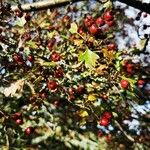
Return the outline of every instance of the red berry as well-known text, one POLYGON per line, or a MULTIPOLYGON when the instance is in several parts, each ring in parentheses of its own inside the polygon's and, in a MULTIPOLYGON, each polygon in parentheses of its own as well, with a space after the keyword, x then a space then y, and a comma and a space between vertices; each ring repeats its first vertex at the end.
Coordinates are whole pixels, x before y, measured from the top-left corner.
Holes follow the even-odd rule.
POLYGON ((57 69, 54 73, 54 77, 58 78, 62 78, 64 75, 64 73, 62 69, 61 68, 57 69))
POLYGON ((100 17, 99 16, 96 20, 96 25, 100 27, 104 25, 105 24, 104 20, 100 17))
POLYGON ((129 87, 129 83, 128 80, 121 80, 120 84, 123 89, 127 89, 129 87))
POLYGON ((89 30, 92 35, 96 35, 98 31, 98 29, 96 25, 94 23, 90 28, 89 30))
POLYGON ((17 112, 10 117, 14 120, 16 120, 22 117, 22 113, 21 112, 17 112))
POLYGON ((100 125, 103 126, 108 126, 109 122, 109 119, 105 117, 102 117, 99 122, 100 125))
POLYGON ((48 86, 49 91, 50 90, 54 90, 57 89, 58 85, 58 83, 57 82, 53 80, 49 80, 47 84, 48 86))
POLYGON ((25 41, 27 41, 31 40, 31 36, 30 33, 26 33, 28 32, 24 33, 23 37, 25 41))
POLYGON ((143 86, 145 84, 145 80, 141 79, 137 81, 138 86, 143 86))
POLYGON ((117 47, 115 43, 111 43, 107 45, 108 50, 116 50, 117 47))
POLYGON ((128 63, 126 67, 127 67, 127 72, 129 73, 133 73, 133 69, 135 68, 133 68, 134 66, 134 65, 130 63, 128 63))
POLYGON ((106 21, 105 23, 110 27, 114 26, 115 22, 113 20, 111 21, 106 21))
POLYGON ((25 129, 25 133, 28 135, 31 135, 32 134, 34 130, 33 127, 29 127, 25 129))
POLYGON ((105 11, 104 17, 105 21, 112 21, 114 19, 113 15, 111 11, 107 11, 106 13, 105 11))
POLYGON ((112 113, 110 112, 104 112, 103 115, 105 117, 108 119, 111 119, 112 117, 112 113))
POLYGON ((92 16, 89 15, 85 17, 87 18, 84 19, 84 25, 87 27, 91 26, 94 22, 94 20, 92 16))
POLYGON ((60 61, 61 57, 60 54, 56 53, 53 53, 51 56, 51 60, 55 62, 60 61))
POLYGON ((26 21, 30 21, 31 17, 29 13, 26 13, 25 18, 26 21))
POLYGON ((77 89, 77 93, 79 94, 83 94, 85 92, 85 88, 83 86, 79 86, 77 89))
POLYGON ((78 28, 78 33, 82 35, 84 34, 83 28, 81 27, 78 28))
POLYGON ((23 60, 21 56, 21 55, 15 53, 14 55, 13 53, 13 57, 14 61, 18 62, 22 62, 23 60))
POLYGON ((68 92, 70 95, 74 95, 76 92, 77 91, 73 88, 71 86, 68 90, 68 92))
POLYGON ((49 49, 49 50, 53 50, 52 49, 56 41, 56 39, 54 38, 52 38, 48 40, 48 45, 47 45, 49 49))
POLYGON ((31 62, 35 61, 34 60, 34 56, 30 55, 29 55, 27 59, 31 62))
POLYGON ((123 63, 124 66, 127 66, 128 64, 128 60, 124 60, 123 63))
POLYGON ((41 98, 45 99, 47 96, 46 92, 42 92, 41 94, 41 98))
POLYGON ((15 15, 21 18, 23 15, 23 14, 20 10, 16 9, 18 10, 15 10, 15 15))
POLYGON ((19 125, 23 124, 23 120, 21 119, 17 119, 16 122, 17 125, 19 125))

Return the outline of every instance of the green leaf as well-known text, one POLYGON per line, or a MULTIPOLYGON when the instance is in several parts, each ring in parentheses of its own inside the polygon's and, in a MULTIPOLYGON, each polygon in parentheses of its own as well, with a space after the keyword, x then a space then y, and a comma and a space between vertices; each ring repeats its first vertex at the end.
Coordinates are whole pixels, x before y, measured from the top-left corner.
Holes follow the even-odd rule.
POLYGON ((76 23, 74 22, 70 24, 72 25, 71 26, 69 30, 72 34, 77 33, 78 28, 76 23))
POLYGON ((26 21, 24 17, 25 16, 22 17, 17 19, 15 23, 16 26, 23 27, 25 25, 26 21))
POLYGON ((27 42, 26 41, 26 45, 31 48, 36 49, 38 48, 37 43, 31 40, 27 42))
POLYGON ((103 7, 107 9, 111 9, 112 7, 112 2, 109 0, 105 3, 104 3, 103 7))
POLYGON ((79 55, 79 61, 81 61, 85 62, 86 67, 91 68, 95 67, 96 65, 97 59, 99 59, 99 56, 95 53, 88 49, 85 51, 85 52, 79 55))

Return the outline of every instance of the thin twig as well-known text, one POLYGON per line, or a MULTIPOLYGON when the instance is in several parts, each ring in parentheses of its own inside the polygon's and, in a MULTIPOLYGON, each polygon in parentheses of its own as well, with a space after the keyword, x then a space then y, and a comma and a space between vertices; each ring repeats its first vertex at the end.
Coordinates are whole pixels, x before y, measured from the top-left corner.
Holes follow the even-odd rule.
POLYGON ((124 130, 121 126, 118 121, 115 120, 115 122, 118 127, 129 140, 133 142, 135 141, 130 135, 129 136, 125 130, 124 132, 124 130))

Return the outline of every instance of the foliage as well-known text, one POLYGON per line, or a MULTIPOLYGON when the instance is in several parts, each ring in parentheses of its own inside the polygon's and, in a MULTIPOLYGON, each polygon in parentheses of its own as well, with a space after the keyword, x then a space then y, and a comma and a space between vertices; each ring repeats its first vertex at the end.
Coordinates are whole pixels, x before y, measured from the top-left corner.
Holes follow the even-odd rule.
MULTIPOLYGON (((88 9, 81 6, 86 4, 86 1, 81 4, 77 3, 57 9, 50 9, 42 11, 26 13, 20 11, 12 12, 8 10, 3 19, 5 25, 0 30, 2 30, 0 34, 1 41, 0 66, 0 76, 1 80, 0 89, 0 141, 2 149, 66 149, 74 149, 76 148, 88 150, 119 149, 126 149, 130 148, 135 149, 143 149, 149 146, 147 135, 142 140, 141 136, 129 130, 123 122, 128 118, 132 118, 132 111, 131 102, 137 104, 143 104, 149 97, 149 93, 144 88, 148 79, 147 68, 145 68, 139 63, 133 63, 132 60, 135 50, 134 48, 129 48, 120 52, 115 41, 114 33, 119 28, 117 24, 117 10, 114 10, 111 1, 108 1, 101 6, 97 3, 98 8, 103 7, 100 11, 94 10, 90 12, 86 12, 86 16, 84 19, 84 9, 88 9), (99 22, 95 25, 96 19, 101 16, 105 22, 103 26, 99 26, 99 22), (123 86, 120 81, 125 80, 128 84, 123 86), (139 79, 144 80, 143 84, 138 84, 139 79), (11 18, 12 23, 8 22, 11 18), (78 13, 83 15, 77 15, 78 13)), ((139 120, 141 124, 141 129, 147 133, 147 128, 146 123, 143 118, 143 115, 139 120), (146 126, 142 126, 143 122, 146 126)), ((136 50, 140 52, 146 40, 142 40, 140 45, 138 45, 136 50)))

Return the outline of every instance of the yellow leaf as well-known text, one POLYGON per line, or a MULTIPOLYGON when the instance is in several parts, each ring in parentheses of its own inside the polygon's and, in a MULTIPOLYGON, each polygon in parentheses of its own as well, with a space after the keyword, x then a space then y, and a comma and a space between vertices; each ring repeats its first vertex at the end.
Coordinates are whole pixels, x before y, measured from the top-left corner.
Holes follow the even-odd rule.
POLYGON ((106 65, 101 65, 97 68, 96 69, 96 75, 102 75, 106 72, 104 70, 108 68, 106 65))
POLYGON ((79 112, 79 116, 83 118, 84 117, 85 117, 89 116, 88 112, 84 110, 82 110, 79 112))
POLYGON ((89 94, 88 99, 88 101, 95 101, 97 98, 95 94, 89 94))
POLYGON ((114 52, 112 51, 107 50, 109 49, 103 48, 102 50, 104 57, 108 58, 111 62, 114 58, 114 52))

